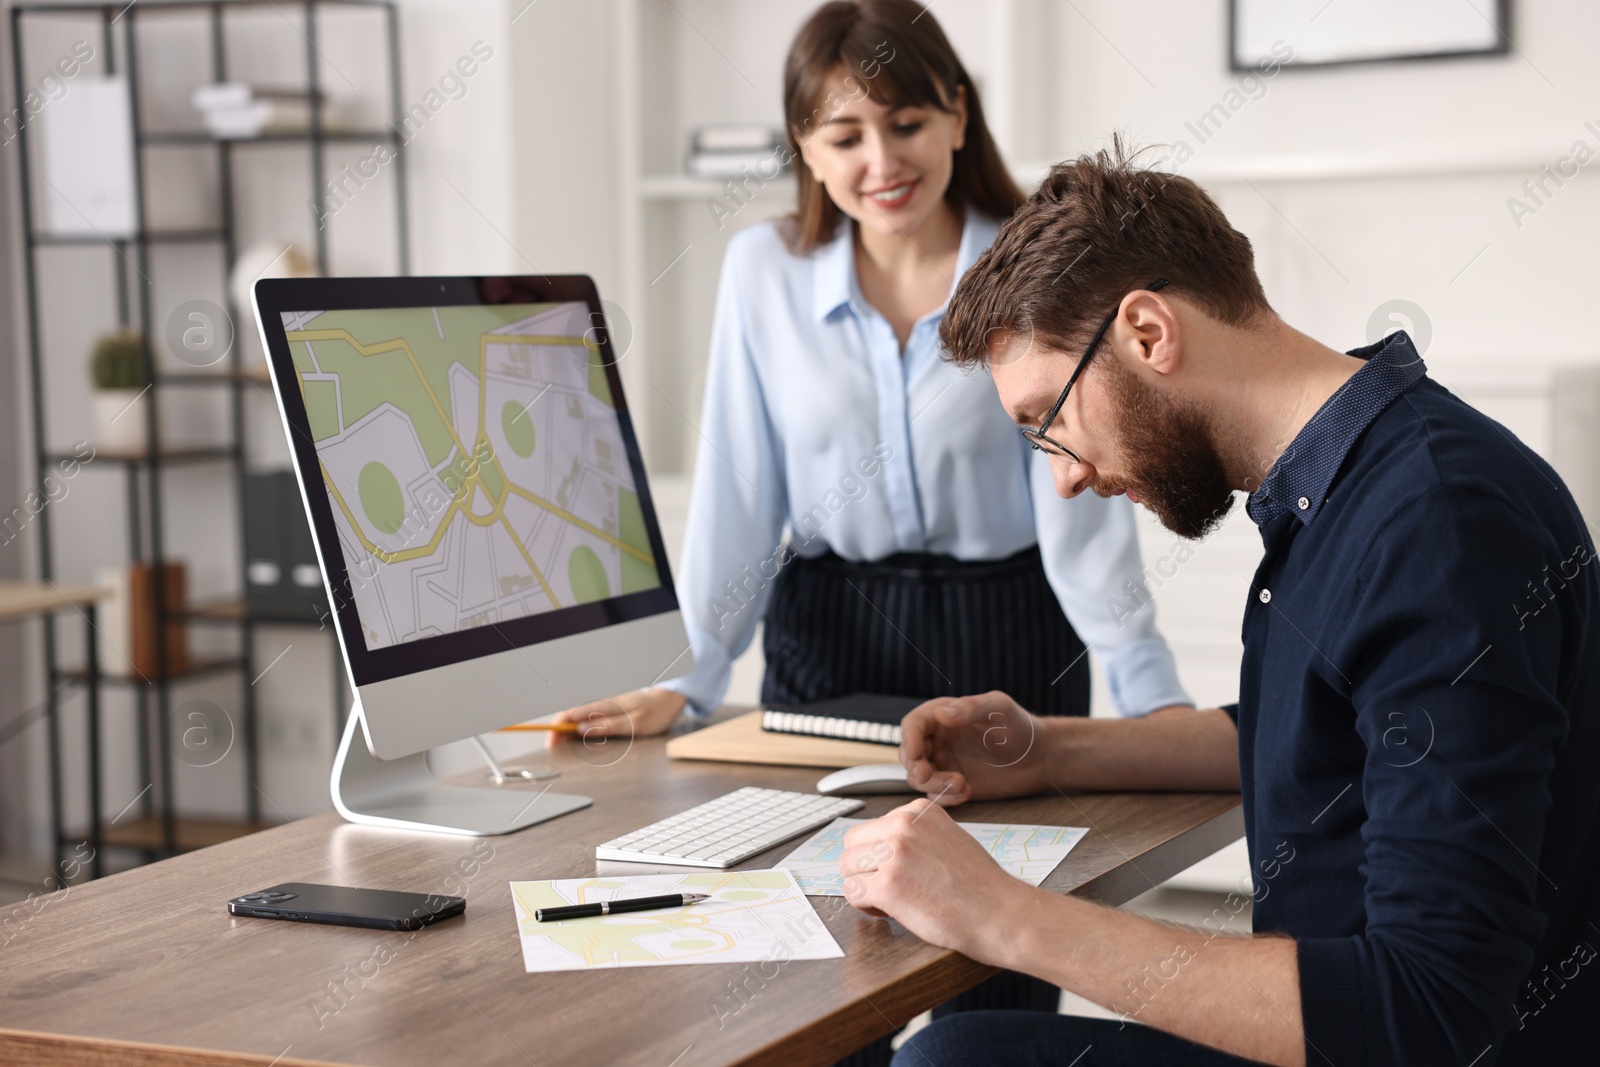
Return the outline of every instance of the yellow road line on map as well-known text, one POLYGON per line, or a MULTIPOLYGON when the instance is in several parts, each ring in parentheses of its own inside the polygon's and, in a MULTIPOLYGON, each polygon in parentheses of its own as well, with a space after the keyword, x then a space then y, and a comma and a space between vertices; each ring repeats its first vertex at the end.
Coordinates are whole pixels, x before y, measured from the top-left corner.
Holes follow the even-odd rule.
MULTIPOLYGON (((487 358, 488 334, 481 334, 479 352, 479 376, 477 427, 477 435, 474 445, 475 449, 478 441, 486 440, 486 420, 485 416, 486 400, 487 358)), ((497 456, 495 458, 498 471, 497 456)))
POLYGON ((462 483, 472 490, 481 491, 485 498, 495 507, 489 515, 479 516, 471 510, 472 491, 466 494, 466 504, 463 509, 463 513, 467 520, 474 525, 481 527, 493 526, 503 518, 503 513, 500 505, 482 484, 475 480, 462 483))
POLYGON ((528 565, 554 607, 558 608, 562 607, 538 566, 533 561, 509 520, 502 512, 501 521, 505 527, 512 541, 528 565))
POLYGON ((545 345, 559 345, 569 347, 581 346, 592 347, 587 338, 552 335, 523 335, 487 333, 480 336, 486 344, 489 340, 505 343, 545 345))
MULTIPOLYGON (((480 335, 479 366, 478 439, 484 439, 486 435, 486 416, 487 347, 491 343, 540 345, 570 347, 583 346, 598 354, 597 346, 585 337, 571 337, 555 335, 523 335, 484 333, 480 335)), ((499 467, 497 456, 494 461, 498 471, 499 467)))
POLYGON ((323 340, 341 340, 348 344, 363 357, 370 357, 396 351, 404 352, 441 421, 459 450, 464 460, 471 454, 461 440, 452 421, 444 409, 408 343, 403 337, 367 345, 359 341, 347 330, 340 328, 331 329, 298 331, 287 335, 289 340, 304 340, 313 342, 323 340))
POLYGON ((326 485, 364 548, 382 563, 387 564, 403 562, 433 554, 455 515, 461 508, 459 501, 453 500, 438 528, 429 543, 391 553, 379 548, 370 541, 331 477, 326 467, 319 462, 326 485))
MULTIPOLYGON (((408 343, 403 337, 367 345, 359 341, 347 330, 340 328, 331 329, 294 331, 286 335, 291 340, 316 341, 337 340, 345 342, 364 358, 395 351, 404 352, 419 381, 458 450, 465 465, 477 451, 469 452, 457 434, 455 426, 445 411, 408 343)), ((425 551, 410 549, 387 555, 369 544, 343 501, 339 498, 348 518, 365 545, 384 563, 402 562, 425 555, 425 551)), ((491 525, 502 516, 503 497, 498 501, 484 490, 495 511, 481 521, 467 510, 468 520, 479 526, 491 525)), ((418 547, 429 550, 436 548, 439 540, 459 506, 456 502, 430 544, 418 547)), ((457 490, 479 482, 475 470, 457 490)), ((483 387, 480 375, 480 439, 482 438, 481 421, 483 387)), ((504 481, 506 476, 496 463, 496 468, 504 481)), ((338 494, 330 479, 328 483, 338 498, 338 494)))
MULTIPOLYGON (((325 469, 323 473, 326 482, 364 547, 383 563, 402 562, 428 554, 437 544, 457 511, 462 511, 474 525, 487 526, 502 522, 554 606, 560 606, 539 568, 534 563, 503 512, 506 496, 513 492, 643 562, 654 565, 653 556, 591 524, 563 508, 513 483, 499 463, 497 455, 491 451, 490 459, 506 490, 498 500, 488 492, 476 470, 466 479, 481 488, 495 509, 491 515, 478 517, 455 500, 429 545, 386 554, 369 541, 325 469)), ((477 450, 468 451, 404 337, 366 345, 342 328, 286 332, 289 341, 344 341, 364 358, 396 351, 403 351, 465 463, 477 450)), ((598 356, 598 346, 587 338, 552 335, 481 334, 477 441, 485 440, 486 356, 488 343, 582 346, 598 356)))
POLYGON ((646 563, 654 564, 652 555, 589 523, 556 504, 507 481, 506 485, 508 493, 513 493, 553 513, 624 552, 646 563))
MULTIPOLYGON (((544 508, 626 553, 648 564, 655 563, 652 555, 589 523, 557 505, 517 485, 504 475, 496 456, 494 462, 508 493, 514 493, 544 508)), ((598 345, 586 337, 565 337, 553 335, 529 335, 483 334, 480 339, 480 434, 482 433, 486 371, 486 349, 491 340, 498 343, 576 346, 580 344, 598 357, 598 345)))

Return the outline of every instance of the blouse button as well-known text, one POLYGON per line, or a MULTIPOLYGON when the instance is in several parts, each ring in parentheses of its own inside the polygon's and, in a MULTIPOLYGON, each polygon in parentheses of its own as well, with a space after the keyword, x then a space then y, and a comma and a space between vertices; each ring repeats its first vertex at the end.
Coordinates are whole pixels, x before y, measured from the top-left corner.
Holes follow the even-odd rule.
POLYGON ((1270 603, 1272 596, 1270 589, 1266 588, 1262 588, 1259 593, 1259 600, 1263 603, 1270 603))
POLYGON ((1310 501, 1307 497, 1303 496, 1298 499, 1298 506, 1300 510, 1307 510, 1310 506, 1310 501))

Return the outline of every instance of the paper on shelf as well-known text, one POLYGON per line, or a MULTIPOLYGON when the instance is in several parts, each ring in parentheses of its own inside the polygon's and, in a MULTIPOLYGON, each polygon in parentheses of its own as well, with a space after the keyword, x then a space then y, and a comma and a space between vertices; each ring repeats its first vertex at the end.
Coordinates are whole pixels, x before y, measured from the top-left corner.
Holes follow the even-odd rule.
POLYGON ((53 235, 116 238, 132 236, 138 225, 135 207, 133 142, 128 84, 123 75, 75 81, 71 92, 52 103, 40 116, 43 136, 45 231, 53 235))
MULTIPOLYGON (((982 845, 1006 872, 1037 887, 1088 832, 1086 828, 1015 824, 957 823, 982 845)), ((866 820, 839 818, 820 830, 778 863, 778 868, 793 872, 804 893, 811 896, 843 896, 843 878, 839 866, 844 837, 849 828, 866 820)))
POLYGON ((511 882, 511 887, 526 970, 530 973, 607 968, 841 958, 844 954, 788 870, 749 870, 511 882), (554 922, 536 922, 532 914, 537 908, 677 893, 708 893, 713 899, 678 909, 630 913, 554 922))

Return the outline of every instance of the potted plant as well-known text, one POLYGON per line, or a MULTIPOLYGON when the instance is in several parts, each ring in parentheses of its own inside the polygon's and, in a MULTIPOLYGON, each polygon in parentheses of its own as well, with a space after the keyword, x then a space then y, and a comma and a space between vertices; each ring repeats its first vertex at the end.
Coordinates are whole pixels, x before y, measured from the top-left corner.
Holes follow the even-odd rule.
POLYGON ((145 364, 143 335, 137 331, 123 330, 103 336, 96 344, 91 360, 91 377, 94 388, 94 413, 97 442, 102 449, 114 452, 144 452, 148 443, 147 429, 150 407, 146 394, 149 384, 145 364))

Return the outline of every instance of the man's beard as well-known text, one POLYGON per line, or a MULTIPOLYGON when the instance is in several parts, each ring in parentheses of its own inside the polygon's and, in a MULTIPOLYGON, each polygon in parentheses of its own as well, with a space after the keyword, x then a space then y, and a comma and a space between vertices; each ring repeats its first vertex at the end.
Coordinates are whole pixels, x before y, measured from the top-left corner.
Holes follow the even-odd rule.
POLYGON ((1212 531, 1230 511, 1234 496, 1212 428, 1192 404, 1167 398, 1143 382, 1113 359, 1102 364, 1102 377, 1109 387, 1121 447, 1130 471, 1125 479, 1100 478, 1093 488, 1102 498, 1132 488, 1167 529, 1187 539, 1201 539, 1212 531))

